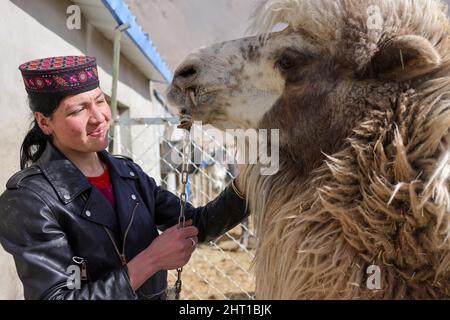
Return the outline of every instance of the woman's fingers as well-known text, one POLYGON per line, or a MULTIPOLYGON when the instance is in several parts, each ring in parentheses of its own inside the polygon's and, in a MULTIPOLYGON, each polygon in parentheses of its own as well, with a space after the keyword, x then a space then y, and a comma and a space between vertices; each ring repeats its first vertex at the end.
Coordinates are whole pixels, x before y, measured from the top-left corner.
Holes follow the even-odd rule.
MULTIPOLYGON (((181 229, 178 223, 165 230, 165 232, 167 232, 173 230, 181 229)), ((192 225, 193 224, 193 220, 191 219, 187 220, 186 220, 184 224, 184 227, 188 227, 192 225)))
POLYGON ((198 234, 198 229, 194 226, 190 226, 188 227, 184 227, 186 228, 179 229, 179 231, 182 237, 185 238, 196 237, 198 234))
POLYGON ((190 247, 195 248, 198 242, 198 237, 191 237, 186 239, 189 241, 187 242, 190 247))
POLYGON ((192 225, 193 224, 193 220, 191 219, 187 220, 186 220, 184 224, 184 227, 187 227, 192 225))

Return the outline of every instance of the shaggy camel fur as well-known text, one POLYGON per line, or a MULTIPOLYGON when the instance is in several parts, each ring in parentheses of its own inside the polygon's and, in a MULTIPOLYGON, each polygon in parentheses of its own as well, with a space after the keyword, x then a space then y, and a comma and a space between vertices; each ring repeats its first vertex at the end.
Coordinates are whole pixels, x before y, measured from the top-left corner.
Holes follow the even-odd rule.
MULTIPOLYGON (((260 175, 260 165, 248 165, 242 174, 246 186, 250 209, 255 215, 258 241, 255 265, 257 298, 267 299, 450 298, 450 132, 450 29, 445 6, 438 0, 270 0, 262 2, 254 23, 265 33, 280 21, 288 25, 283 32, 232 42, 233 46, 241 49, 244 63, 239 77, 251 83, 253 79, 248 64, 255 70, 273 67, 281 76, 272 76, 264 90, 276 96, 257 118, 259 128, 280 128, 280 170, 273 176, 260 175), (381 287, 376 290, 366 284, 372 280, 370 265, 379 266, 381 287), (251 57, 241 48, 253 46, 251 57)), ((193 57, 203 59, 203 64, 195 72, 213 70, 215 79, 220 72, 227 75, 221 84, 226 88, 236 87, 226 84, 238 76, 225 67, 217 71, 221 61, 229 54, 231 44, 222 44, 198 52, 193 57)), ((225 93, 202 99, 201 90, 197 90, 198 108, 216 102, 222 118, 211 122, 220 127, 220 123, 231 123, 237 107, 226 103, 225 93)), ((178 74, 169 94, 173 102, 194 86, 204 89, 206 81, 200 74, 187 85, 176 85, 178 74)), ((201 113, 193 110, 194 119, 206 119, 201 113)))

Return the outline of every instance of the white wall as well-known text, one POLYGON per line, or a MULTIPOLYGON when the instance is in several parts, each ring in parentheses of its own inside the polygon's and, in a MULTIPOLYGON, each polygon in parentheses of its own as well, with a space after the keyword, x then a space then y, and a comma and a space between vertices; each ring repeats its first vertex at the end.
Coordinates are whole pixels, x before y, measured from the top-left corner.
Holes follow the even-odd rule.
POLYGON ((243 37, 247 34, 246 31, 249 26, 249 18, 255 6, 260 0, 124 0, 129 4, 131 9, 156 46, 158 50, 164 57, 169 66, 174 70, 190 51, 215 43, 243 37))

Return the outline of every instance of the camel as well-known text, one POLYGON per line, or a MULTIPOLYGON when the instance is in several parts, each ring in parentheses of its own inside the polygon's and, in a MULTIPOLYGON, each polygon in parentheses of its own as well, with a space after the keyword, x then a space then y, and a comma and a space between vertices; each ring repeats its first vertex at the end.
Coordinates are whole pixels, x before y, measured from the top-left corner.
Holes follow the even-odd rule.
POLYGON ((253 19, 259 35, 213 45, 193 52, 180 65, 168 90, 168 101, 182 112, 188 111, 194 119, 221 128, 256 128, 279 129, 280 170, 274 175, 261 175, 258 164, 247 164, 241 173, 249 207, 254 216, 258 240, 254 265, 257 299, 419 299, 450 298, 450 196, 449 187, 450 165, 450 28, 445 4, 437 0, 265 0, 260 2, 253 19), (186 103, 190 95, 195 99, 195 105, 186 103))

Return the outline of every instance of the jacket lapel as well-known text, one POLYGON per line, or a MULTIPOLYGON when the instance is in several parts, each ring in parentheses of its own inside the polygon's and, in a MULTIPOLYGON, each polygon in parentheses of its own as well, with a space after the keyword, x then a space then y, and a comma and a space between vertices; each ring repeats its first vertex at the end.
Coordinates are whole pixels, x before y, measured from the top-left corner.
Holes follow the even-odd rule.
POLYGON ((80 215, 85 219, 90 221, 107 227, 112 230, 115 230, 116 225, 116 216, 112 207, 108 201, 97 188, 93 188, 82 172, 68 159, 61 153, 49 142, 43 154, 40 158, 37 163, 46 178, 52 186, 59 198, 61 202, 67 205, 80 196, 83 200, 84 205, 80 215))
POLYGON ((137 209, 140 203, 138 174, 129 161, 111 156, 107 151, 98 152, 101 159, 109 166, 110 178, 113 188, 116 207, 116 213, 113 207, 102 193, 98 189, 93 187, 81 171, 68 159, 61 153, 49 142, 45 151, 37 163, 46 178, 52 186, 61 202, 72 210, 76 210, 79 215, 86 220, 104 226, 113 231, 118 231, 117 238, 121 240, 117 244, 122 247, 118 250, 122 250, 123 243, 127 228, 131 227, 133 214, 137 209), (82 208, 81 212, 78 211, 82 208))
POLYGON ((131 221, 133 212, 138 201, 138 194, 134 187, 134 182, 137 178, 137 174, 128 164, 125 160, 117 159, 110 155, 106 152, 102 152, 100 155, 108 165, 110 169, 110 175, 116 203, 116 209, 118 213, 118 218, 122 236, 122 241, 126 231, 131 221))
POLYGON ((46 178, 50 183, 58 196, 61 202, 68 204, 85 191, 92 187, 81 171, 68 159, 61 153, 49 142, 43 154, 38 161, 37 164, 41 169, 46 178))
POLYGON ((82 217, 83 218, 92 222, 105 226, 112 231, 116 231, 118 226, 117 222, 116 215, 113 208, 109 202, 101 192, 96 188, 92 188, 89 196, 83 209, 81 213, 82 217))

